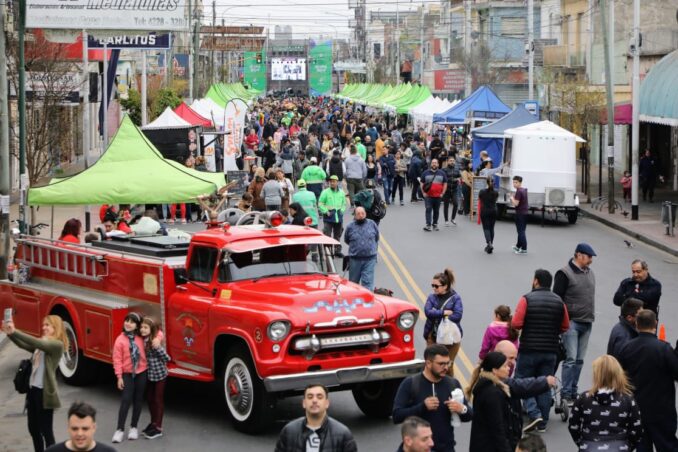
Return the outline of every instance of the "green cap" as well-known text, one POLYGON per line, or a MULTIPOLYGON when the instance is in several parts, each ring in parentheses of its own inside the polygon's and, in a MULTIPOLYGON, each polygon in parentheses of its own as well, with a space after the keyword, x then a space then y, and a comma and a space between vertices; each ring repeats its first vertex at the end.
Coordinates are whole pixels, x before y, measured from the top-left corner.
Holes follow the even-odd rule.
POLYGON ((334 180, 338 181, 339 179, 337 175, 333 175, 328 179, 333 180, 334 180))

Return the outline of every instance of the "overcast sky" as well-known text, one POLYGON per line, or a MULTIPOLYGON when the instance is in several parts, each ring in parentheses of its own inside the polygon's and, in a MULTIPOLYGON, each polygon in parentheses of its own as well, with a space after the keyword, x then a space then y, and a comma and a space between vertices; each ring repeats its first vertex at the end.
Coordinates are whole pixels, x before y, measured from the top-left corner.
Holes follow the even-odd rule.
MULTIPOLYGON (((302 38, 308 36, 318 36, 347 38, 349 34, 349 19, 354 17, 353 10, 349 9, 347 0, 216 0, 216 8, 217 24, 220 25, 223 17, 225 25, 247 25, 251 24, 267 26, 270 24, 272 39, 275 25, 292 25, 294 38, 302 38)), ((397 7, 402 11, 425 3, 440 3, 440 0, 420 0, 416 1, 404 0, 367 0, 367 10, 395 11, 397 7)), ((205 8, 203 23, 212 23, 212 0, 203 0, 205 8)))

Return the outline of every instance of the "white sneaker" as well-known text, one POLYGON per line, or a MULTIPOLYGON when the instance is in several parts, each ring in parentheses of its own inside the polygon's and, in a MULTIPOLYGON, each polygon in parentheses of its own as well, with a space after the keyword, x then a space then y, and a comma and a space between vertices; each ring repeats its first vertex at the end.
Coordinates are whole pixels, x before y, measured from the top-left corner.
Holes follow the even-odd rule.
POLYGON ((448 227, 452 224, 448 221, 445 221, 445 226, 448 227))
POLYGON ((128 440, 134 440, 138 439, 138 432, 137 428, 131 427, 129 430, 129 431, 127 436, 128 440))
POLYGON ((112 443, 121 443, 124 437, 124 431, 122 430, 116 430, 116 431, 113 436, 112 441, 112 443))

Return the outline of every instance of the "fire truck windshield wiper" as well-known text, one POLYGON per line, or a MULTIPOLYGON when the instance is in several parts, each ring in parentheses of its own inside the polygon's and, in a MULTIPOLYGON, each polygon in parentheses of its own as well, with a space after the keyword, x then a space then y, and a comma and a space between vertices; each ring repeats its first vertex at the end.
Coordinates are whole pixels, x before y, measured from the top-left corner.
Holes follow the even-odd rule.
POLYGON ((255 283, 261 280, 261 279, 275 277, 286 276, 290 276, 290 274, 285 272, 280 272, 282 273, 273 273, 260 276, 252 279, 252 282, 255 283))

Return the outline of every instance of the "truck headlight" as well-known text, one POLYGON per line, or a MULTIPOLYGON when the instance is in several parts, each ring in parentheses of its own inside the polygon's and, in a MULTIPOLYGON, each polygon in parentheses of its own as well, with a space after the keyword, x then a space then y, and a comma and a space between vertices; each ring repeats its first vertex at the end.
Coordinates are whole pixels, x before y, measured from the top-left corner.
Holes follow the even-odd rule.
POLYGON ((411 311, 407 311, 400 314, 397 320, 398 327, 404 331, 412 329, 416 323, 417 317, 416 313, 411 311))
POLYGON ((290 331, 290 322, 278 320, 270 323, 267 329, 267 335, 270 340, 275 341, 280 341, 284 339, 288 335, 290 331))

